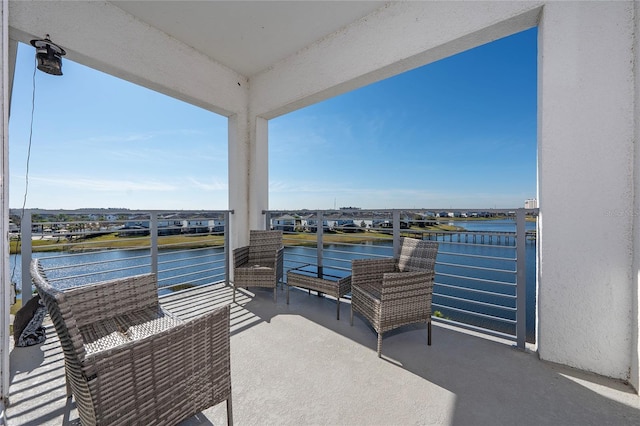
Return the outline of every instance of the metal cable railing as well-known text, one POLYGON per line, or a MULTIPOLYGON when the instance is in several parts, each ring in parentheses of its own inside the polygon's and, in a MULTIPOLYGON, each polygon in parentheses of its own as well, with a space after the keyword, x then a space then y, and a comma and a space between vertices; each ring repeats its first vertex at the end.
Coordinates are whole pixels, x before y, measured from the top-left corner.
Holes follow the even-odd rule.
MULTIPOLYGON (((502 220, 468 222, 477 225, 500 222, 505 229, 463 229, 454 225, 463 219, 422 217, 416 211, 404 210, 374 211, 311 211, 265 212, 267 228, 284 229, 285 271, 305 265, 319 266, 326 273, 338 276, 350 275, 352 259, 390 257, 396 253, 400 237, 405 236, 440 242, 436 268, 433 307, 435 320, 454 324, 513 340, 523 347, 526 339, 532 341, 534 335, 535 289, 535 223, 526 229, 524 208, 516 211, 491 211, 502 216, 502 220)), ((22 250, 22 283, 30 288, 28 263, 32 256, 42 259, 51 281, 61 286, 70 286, 148 272, 157 273, 160 293, 229 280, 230 257, 228 227, 230 211, 182 213, 179 219, 164 212, 116 212, 108 219, 86 220, 86 212, 64 212, 64 219, 56 219, 57 212, 27 211, 23 219, 22 250)))
MULTIPOLYGON (((159 292, 164 293, 179 289, 219 282, 228 282, 228 239, 225 226, 229 218, 229 211, 195 212, 114 212, 66 211, 60 212, 27 210, 22 218, 21 247, 21 283, 23 288, 31 288, 28 269, 31 257, 38 257, 46 269, 50 281, 63 288, 143 273, 154 272, 158 275, 159 292), (87 220, 88 215, 94 219, 87 220)), ((26 296, 31 297, 28 290, 26 296)))
POLYGON ((453 217, 415 219, 415 212, 394 210, 385 212, 355 210, 327 211, 266 211, 268 227, 283 230, 286 249, 285 270, 307 265, 321 266, 325 272, 345 276, 350 274, 352 260, 358 258, 391 257, 395 253, 400 235, 436 241, 440 244, 436 267, 436 276, 433 300, 434 320, 450 323, 515 341, 519 347, 524 347, 525 340, 534 341, 533 320, 527 329, 526 324, 535 309, 535 298, 527 303, 526 281, 527 275, 535 277, 535 261, 526 264, 525 243, 530 241, 528 251, 535 250, 535 222, 531 222, 534 229, 525 230, 525 209, 484 212, 488 216, 502 215, 503 221, 476 219, 478 224, 501 224, 509 230, 496 229, 474 230, 452 227, 448 229, 438 229, 437 224, 453 221, 453 217), (300 233, 307 236, 301 245, 300 233))

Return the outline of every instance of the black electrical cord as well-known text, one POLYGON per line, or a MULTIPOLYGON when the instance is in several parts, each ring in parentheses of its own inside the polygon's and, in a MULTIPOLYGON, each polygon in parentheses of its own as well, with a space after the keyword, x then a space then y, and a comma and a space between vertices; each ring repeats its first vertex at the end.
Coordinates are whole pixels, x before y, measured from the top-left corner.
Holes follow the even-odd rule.
POLYGON ((17 267, 17 254, 19 253, 21 246, 22 232, 22 228, 26 206, 29 182, 29 170, 31 150, 32 143, 35 103, 36 81, 37 59, 35 59, 32 80, 32 89, 31 110, 30 127, 26 162, 25 181, 25 188, 20 217, 20 232, 19 232, 15 250, 15 258, 11 276, 11 282, 14 283, 16 269, 17 267))

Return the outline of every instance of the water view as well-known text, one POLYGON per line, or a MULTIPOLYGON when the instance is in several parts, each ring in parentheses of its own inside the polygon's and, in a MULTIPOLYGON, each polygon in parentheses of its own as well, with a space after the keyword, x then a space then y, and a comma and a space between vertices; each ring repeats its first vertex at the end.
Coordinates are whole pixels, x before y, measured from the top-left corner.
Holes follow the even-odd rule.
MULTIPOLYGON (((455 235, 442 233, 435 237, 440 242, 436 268, 436 285, 434 290, 433 309, 436 316, 501 332, 511 335, 515 335, 515 242, 513 236, 516 221, 508 219, 499 220, 457 221, 450 223, 470 232, 455 235), (489 233, 511 233, 507 241, 488 238, 489 233), (468 242, 473 235, 477 236, 476 243, 468 242)), ((67 287, 130 275, 150 272, 150 249, 126 250, 122 249, 79 253, 34 253, 33 257, 41 258, 48 271, 49 278, 58 286, 67 287)), ((190 286, 195 286, 225 280, 224 248, 207 248, 194 250, 164 250, 160 252, 158 262, 160 294, 164 294, 190 286)), ((376 240, 361 244, 323 244, 323 263, 325 273, 344 277, 350 273, 350 260, 358 258, 392 255, 392 240, 376 240)), ((535 339, 536 251, 535 239, 530 239, 526 245, 526 270, 527 342, 535 339)), ((287 246, 285 250, 285 271, 302 265, 316 263, 317 251, 315 247, 287 246)), ((21 286, 21 255, 12 255, 10 259, 12 281, 21 286)), ((536 230, 536 222, 526 222, 526 231, 536 230)))

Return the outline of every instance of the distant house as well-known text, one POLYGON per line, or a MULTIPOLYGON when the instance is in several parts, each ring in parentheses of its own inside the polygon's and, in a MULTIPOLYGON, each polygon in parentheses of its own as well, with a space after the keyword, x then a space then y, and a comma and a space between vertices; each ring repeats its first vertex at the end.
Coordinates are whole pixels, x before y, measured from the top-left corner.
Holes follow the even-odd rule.
POLYGON ((353 219, 341 219, 336 221, 336 228, 343 231, 344 232, 361 232, 362 230, 359 225, 355 223, 353 219))
POLYGON ((189 219, 184 221, 183 222, 182 233, 206 233, 210 232, 210 227, 208 219, 189 219))
POLYGON ((208 220, 209 226, 209 232, 224 232, 225 228, 225 221, 223 220, 218 219, 208 220))
POLYGON ((117 235, 120 237, 145 236, 150 234, 149 228, 150 224, 149 220, 131 220, 126 221, 123 227, 120 228, 117 235))
POLYGON ((150 225, 150 221, 148 220, 129 220, 125 222, 124 227, 127 228, 144 228, 149 229, 150 225))
POLYGON ((271 225, 272 229, 277 230, 281 230, 287 232, 294 232, 296 228, 298 221, 300 226, 302 226, 302 221, 290 215, 285 215, 275 218, 271 220, 271 225))
POLYGON ((158 229, 158 235, 162 236, 171 235, 176 235, 181 233, 183 225, 183 221, 179 218, 173 215, 162 218, 159 218, 157 223, 158 229))
MULTIPOLYGON (((307 219, 307 228, 310 232, 315 233, 317 232, 318 228, 318 220, 316 219, 307 219)), ((322 223, 322 227, 324 232, 329 232, 331 229, 329 225, 327 220, 323 220, 322 223)))

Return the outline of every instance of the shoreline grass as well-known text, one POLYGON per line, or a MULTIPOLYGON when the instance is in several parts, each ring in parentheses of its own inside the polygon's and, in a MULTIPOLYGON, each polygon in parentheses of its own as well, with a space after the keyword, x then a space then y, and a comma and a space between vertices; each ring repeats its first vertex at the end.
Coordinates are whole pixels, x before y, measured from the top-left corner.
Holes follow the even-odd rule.
MULTIPOLYGON (((120 237, 116 232, 86 239, 68 240, 62 237, 58 238, 35 239, 31 240, 32 252, 82 252, 115 249, 145 249, 150 247, 151 241, 150 236, 136 236, 120 237)), ((158 236, 159 250, 204 248, 220 246, 224 245, 224 235, 192 234, 182 235, 158 236)), ((358 232, 325 232, 322 239, 326 243, 357 243, 388 240, 392 238, 391 231, 362 230, 358 232)), ((302 232, 283 235, 287 245, 311 245, 316 243, 317 237, 315 233, 302 232)), ((463 227, 441 224, 424 228, 416 227, 400 231, 427 232, 433 232, 464 231, 463 227)), ((10 253, 15 254, 20 252, 21 241, 15 239, 10 241, 10 253)))

